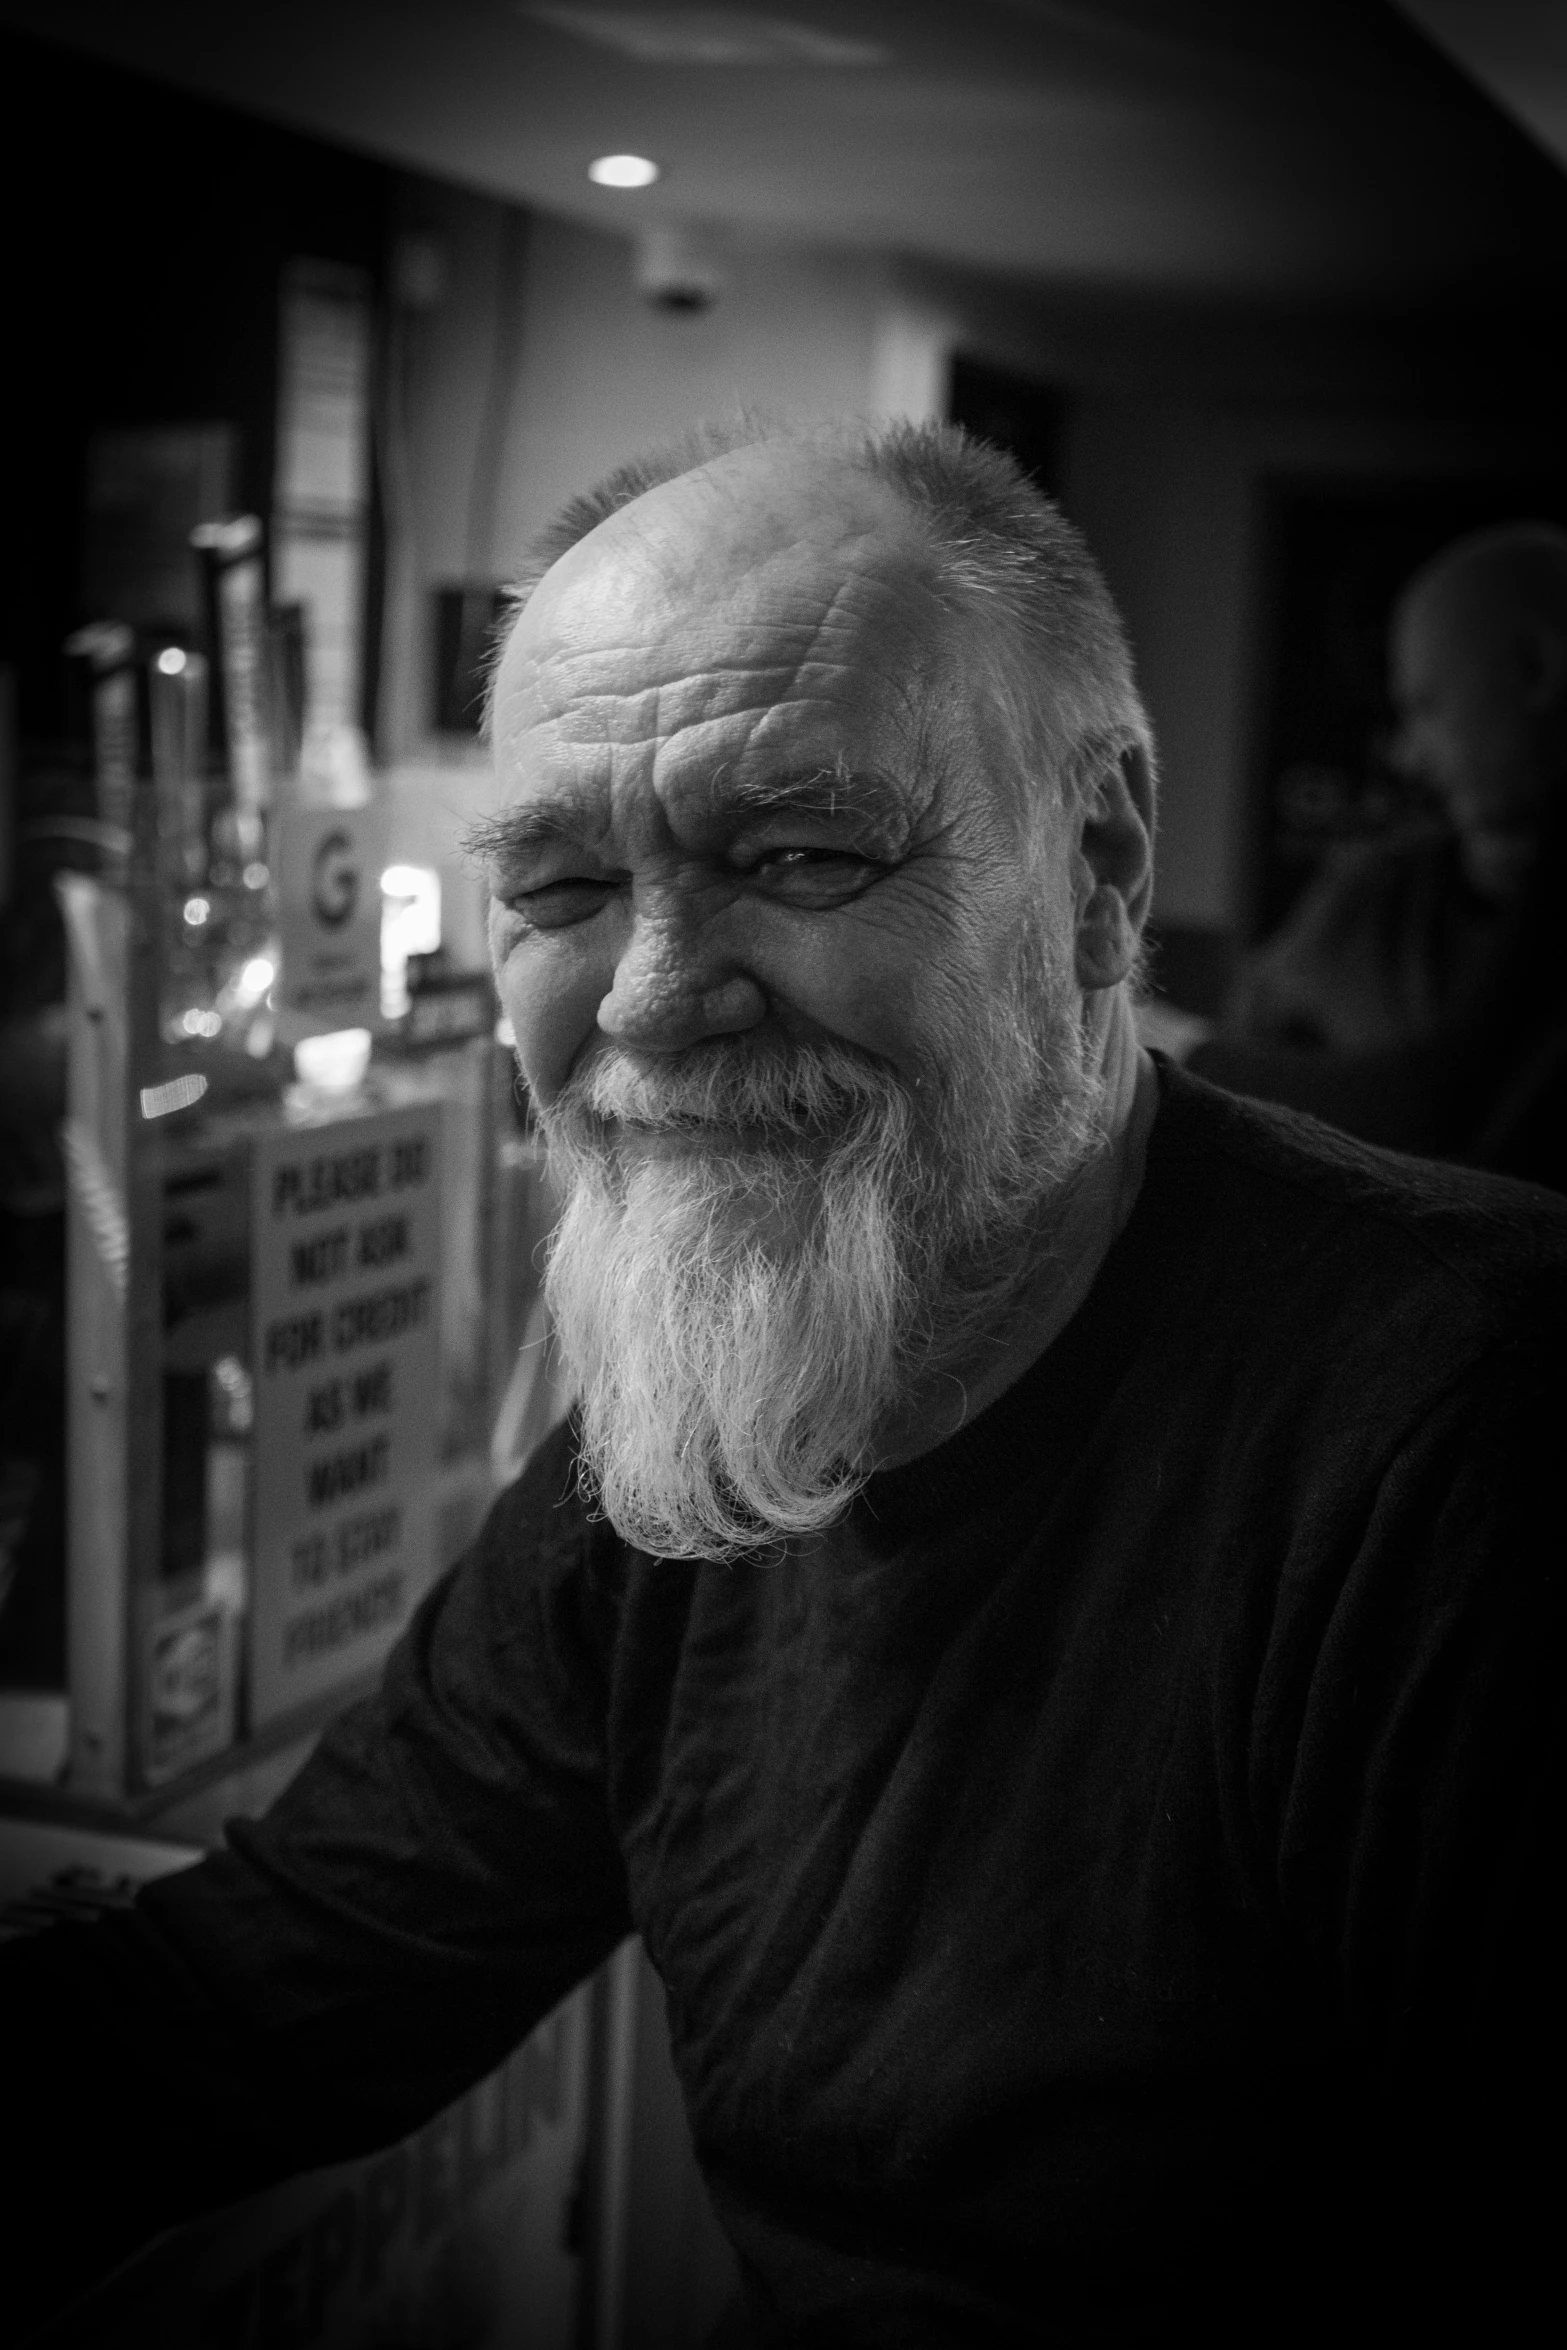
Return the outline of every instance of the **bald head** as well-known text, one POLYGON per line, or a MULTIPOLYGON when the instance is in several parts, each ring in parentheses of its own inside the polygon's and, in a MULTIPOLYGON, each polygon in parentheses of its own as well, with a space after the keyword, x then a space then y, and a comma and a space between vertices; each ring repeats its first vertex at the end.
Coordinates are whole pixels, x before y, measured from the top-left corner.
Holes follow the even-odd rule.
POLYGON ((1567 534, 1545 523, 1521 523, 1470 535, 1446 549, 1409 581, 1395 608, 1390 647, 1391 685, 1399 720, 1399 762, 1428 781, 1441 797, 1460 837, 1471 878, 1487 895, 1511 895, 1534 862, 1543 817, 1567 779, 1567 534))
POLYGON ((550 561, 518 597, 517 616, 495 678, 493 731, 502 758, 519 722, 531 723, 540 690, 581 704, 580 717, 624 672, 623 654, 658 640, 657 673, 672 682, 684 659, 711 658, 713 626, 721 619, 735 665, 759 663, 782 690, 795 673, 827 665, 842 669, 871 656, 888 682, 904 673, 906 714, 940 692, 944 606, 934 555, 912 514, 887 484, 792 443, 745 445, 654 484, 603 514, 550 561))
POLYGON ((1152 789, 1153 747, 1119 616, 1081 536, 1005 454, 945 425, 783 427, 742 418, 729 424, 699 426, 680 442, 633 459, 569 504, 536 540, 514 586, 513 615, 525 609, 552 568, 586 539, 619 553, 642 546, 673 522, 698 532, 697 580, 709 577, 709 550, 728 530, 723 508, 763 542, 848 547, 870 529, 881 529, 907 575, 951 620, 968 680, 995 712, 1023 770, 1073 808, 1090 800, 1106 763, 1135 748, 1148 790, 1152 789), (631 536, 609 540, 604 525, 635 508, 631 536), (678 484, 692 495, 671 502, 656 494, 678 484))
MULTIPOLYGON (((653 485, 607 513, 551 563, 523 601, 494 678, 492 729, 499 772, 522 782, 558 767, 578 775, 586 757, 618 803, 639 759, 653 798, 675 823, 700 830, 712 806, 743 804, 777 785, 818 795, 853 777, 868 803, 897 775, 900 834, 923 817, 939 787, 951 786, 985 728, 965 689, 984 650, 947 608, 931 546, 904 502, 886 483, 787 441, 742 446, 653 485)), ((990 770, 1005 766, 993 740, 990 770)))
POLYGON ((1558 646, 1567 645, 1567 532, 1547 523, 1524 521, 1469 534, 1440 552, 1407 582, 1399 601, 1400 613, 1423 613, 1454 628, 1489 637, 1521 630, 1547 633, 1558 646))

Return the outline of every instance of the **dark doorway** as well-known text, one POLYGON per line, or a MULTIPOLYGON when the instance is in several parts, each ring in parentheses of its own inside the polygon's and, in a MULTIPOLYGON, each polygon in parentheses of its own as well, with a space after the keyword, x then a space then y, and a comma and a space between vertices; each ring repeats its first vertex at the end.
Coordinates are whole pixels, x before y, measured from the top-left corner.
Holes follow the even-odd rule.
POLYGON ((948 419, 980 438, 1009 451, 1039 488, 1058 498, 1062 399, 1059 389, 960 352, 952 357, 947 408, 948 419))

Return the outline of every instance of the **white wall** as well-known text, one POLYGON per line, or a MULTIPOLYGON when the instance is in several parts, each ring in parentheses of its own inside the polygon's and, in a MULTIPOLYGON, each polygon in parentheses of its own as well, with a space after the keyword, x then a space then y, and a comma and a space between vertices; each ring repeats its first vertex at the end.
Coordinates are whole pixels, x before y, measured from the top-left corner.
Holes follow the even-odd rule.
POLYGON ((886 298, 884 273, 874 260, 759 250, 734 256, 725 293, 712 309, 695 315, 658 312, 634 289, 629 245, 565 222, 534 221, 504 472, 495 518, 494 560, 502 572, 517 560, 531 535, 568 499, 627 456, 679 434, 695 421, 758 407, 794 420, 864 409, 870 402, 879 312, 886 298))
POLYGON ((940 413, 950 326, 926 305, 901 300, 887 267, 875 258, 753 248, 733 254, 723 298, 704 314, 657 312, 634 288, 631 242, 544 217, 524 218, 480 197, 418 183, 405 194, 406 224, 436 233, 449 257, 449 281, 440 306, 403 320, 399 374, 403 420, 393 466, 402 494, 394 499, 381 735, 393 758, 405 760, 421 749, 429 709, 429 590, 446 580, 507 576, 537 529, 566 501, 622 460, 705 419, 755 407, 793 420, 849 413, 940 413))
POLYGON ((991 284, 923 276, 875 256, 738 248, 718 304, 695 316, 655 312, 634 287, 630 241, 538 215, 530 219, 468 192, 408 182, 404 224, 437 231, 449 255, 449 283, 440 306, 406 319, 399 371, 406 425, 398 440, 381 732, 394 758, 429 757, 430 589, 444 580, 503 577, 550 514, 622 459, 705 418, 755 406, 789 418, 942 410, 947 352, 959 342, 1069 393, 1063 491, 1125 611, 1163 756, 1164 788, 1155 912, 1164 923, 1228 927, 1244 922, 1261 482, 1272 471, 1340 478, 1434 471, 1474 455, 1457 426, 1411 422, 1412 388, 1389 373, 1389 351, 1346 328, 1289 336, 1174 317, 1162 328, 991 284))

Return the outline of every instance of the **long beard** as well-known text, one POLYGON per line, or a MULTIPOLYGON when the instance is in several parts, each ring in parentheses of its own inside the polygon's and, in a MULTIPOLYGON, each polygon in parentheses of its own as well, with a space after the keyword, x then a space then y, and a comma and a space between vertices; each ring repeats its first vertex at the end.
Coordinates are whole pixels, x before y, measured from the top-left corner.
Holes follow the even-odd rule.
POLYGON ((961 1071, 931 1074, 916 1096, 885 1066, 843 1045, 797 1047, 784 1054, 720 1042, 656 1064, 608 1049, 574 1077, 542 1119, 553 1170, 567 1201, 547 1258, 545 1295, 579 1400, 582 1475, 622 1537, 653 1555, 724 1559, 817 1532, 838 1519, 874 1467, 876 1438, 923 1384, 1003 1337, 1017 1302, 1046 1260, 1071 1181, 1100 1143, 1100 1084, 1087 1068, 1075 1004, 1035 943, 1009 1003, 996 1007, 961 1071))

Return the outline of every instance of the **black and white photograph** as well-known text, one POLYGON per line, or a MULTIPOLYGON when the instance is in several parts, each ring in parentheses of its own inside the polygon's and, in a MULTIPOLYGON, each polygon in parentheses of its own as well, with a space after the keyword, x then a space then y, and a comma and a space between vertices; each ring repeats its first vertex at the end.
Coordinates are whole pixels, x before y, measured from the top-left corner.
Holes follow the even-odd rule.
POLYGON ((0 0, 5 349, 0 584, 0 2341, 19 2350, 1145 2350, 1520 2349, 1561 2327, 1561 1994, 1567 1239, 1567 4, 1505 0, 0 0))

